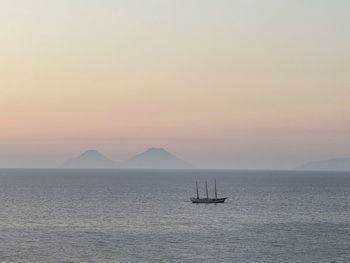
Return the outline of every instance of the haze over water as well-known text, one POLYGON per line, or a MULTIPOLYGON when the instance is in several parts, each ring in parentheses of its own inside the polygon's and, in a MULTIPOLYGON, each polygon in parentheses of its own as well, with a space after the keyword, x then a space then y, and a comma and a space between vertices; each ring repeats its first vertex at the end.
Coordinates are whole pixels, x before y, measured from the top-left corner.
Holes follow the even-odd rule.
POLYGON ((89 0, 83 1, 59 0, 1 0, 0 8, 0 167, 56 167, 66 160, 88 149, 97 149, 113 159, 122 161, 150 147, 163 147, 198 167, 216 168, 291 168, 310 161, 350 155, 350 126, 345 117, 350 115, 349 99, 350 43, 350 0, 313 0, 305 1, 283 0, 219 0, 89 0))
POLYGON ((350 1, 345 0, 31 0, 0 0, 0 263, 79 263, 208 262, 267 263, 350 262, 350 175, 346 172, 297 172, 294 168, 316 170, 350 170, 350 62, 350 1), (199 180, 202 196, 204 183, 207 179, 210 187, 215 178, 218 183, 219 195, 228 198, 224 205, 195 205, 188 200, 195 195, 195 182, 199 180), (103 168, 103 170, 78 170, 82 168, 103 168), (163 170, 177 167, 184 170, 163 170), (79 169, 48 169, 59 167, 79 169))
POLYGON ((348 262, 350 258, 350 178, 349 173, 311 172, 245 171, 183 171, 51 170, 0 170, 0 261, 4 263, 33 262, 39 263, 64 262, 114 262, 237 262, 242 263, 269 262, 348 262), (217 178, 219 195, 229 197, 226 204, 191 204, 188 198, 195 195, 194 182, 199 180, 203 196, 205 179, 209 181, 209 190, 212 195, 212 178, 217 178))

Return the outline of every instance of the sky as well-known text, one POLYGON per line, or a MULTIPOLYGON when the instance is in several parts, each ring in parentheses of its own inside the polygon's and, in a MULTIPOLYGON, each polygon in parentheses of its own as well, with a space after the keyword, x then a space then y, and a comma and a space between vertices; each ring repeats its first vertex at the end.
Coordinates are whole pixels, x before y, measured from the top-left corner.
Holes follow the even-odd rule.
POLYGON ((116 160, 123 160, 150 147, 164 147, 198 167, 211 168, 265 168, 288 169, 309 161, 350 155, 350 1, 340 0, 110 0, 0 0, 0 167, 51 167, 88 149, 96 149, 116 160))

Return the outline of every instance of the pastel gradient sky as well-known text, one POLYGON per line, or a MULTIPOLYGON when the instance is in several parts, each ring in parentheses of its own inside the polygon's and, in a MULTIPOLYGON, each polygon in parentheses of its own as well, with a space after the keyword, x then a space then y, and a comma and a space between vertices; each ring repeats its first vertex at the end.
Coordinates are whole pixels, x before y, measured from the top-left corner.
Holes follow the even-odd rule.
POLYGON ((350 155, 350 1, 344 0, 104 0, 0 0, 0 166, 52 166, 87 149, 95 148, 115 159, 122 160, 149 147, 163 147, 198 166, 229 168, 289 168, 311 160, 350 155))

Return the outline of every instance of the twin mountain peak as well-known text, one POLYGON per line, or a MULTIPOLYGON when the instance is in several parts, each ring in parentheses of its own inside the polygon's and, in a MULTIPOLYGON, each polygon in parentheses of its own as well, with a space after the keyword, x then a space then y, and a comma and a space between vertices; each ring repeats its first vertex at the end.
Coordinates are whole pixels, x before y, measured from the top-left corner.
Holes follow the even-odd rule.
POLYGON ((101 153, 95 150, 89 150, 77 157, 67 161, 63 165, 64 168, 110 168, 133 169, 189 169, 193 167, 190 164, 179 158, 162 148, 150 148, 144 152, 136 155, 128 160, 124 162, 116 162, 110 159, 101 153))

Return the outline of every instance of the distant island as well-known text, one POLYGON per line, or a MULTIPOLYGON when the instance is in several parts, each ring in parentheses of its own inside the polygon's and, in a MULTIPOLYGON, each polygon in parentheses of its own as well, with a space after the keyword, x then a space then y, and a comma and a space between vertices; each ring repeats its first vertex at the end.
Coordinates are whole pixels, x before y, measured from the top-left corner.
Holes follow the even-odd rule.
POLYGON ((111 160, 96 150, 88 150, 77 157, 69 160, 64 163, 63 162, 62 168, 113 168, 117 167, 117 163, 111 160))
POLYGON ((60 168, 95 169, 99 169, 103 168, 108 169, 118 168, 123 169, 191 169, 192 167, 190 164, 162 148, 150 148, 142 153, 136 155, 124 162, 115 162, 96 150, 89 150, 85 152, 77 157, 69 160, 64 163, 60 168))
POLYGON ((312 162, 304 164, 304 165, 297 167, 298 170, 315 170, 323 171, 321 170, 330 171, 350 171, 350 157, 345 157, 343 158, 337 158, 312 162))
POLYGON ((174 155, 162 148, 150 148, 144 152, 137 155, 133 157, 127 161, 121 164, 121 168, 142 169, 189 169, 193 167, 190 164, 180 159, 174 155))

